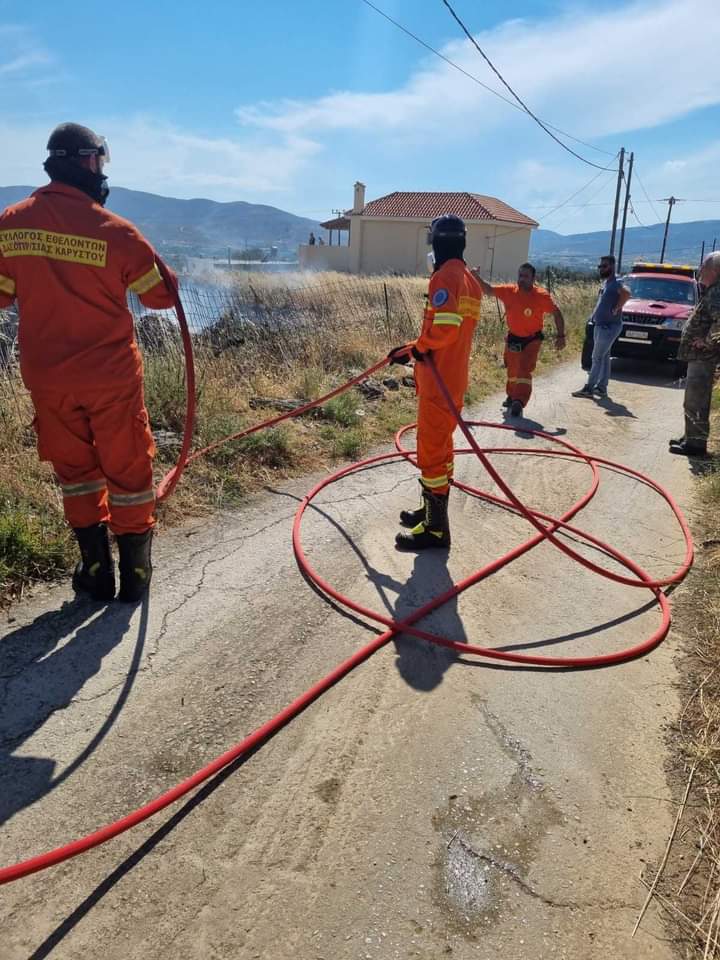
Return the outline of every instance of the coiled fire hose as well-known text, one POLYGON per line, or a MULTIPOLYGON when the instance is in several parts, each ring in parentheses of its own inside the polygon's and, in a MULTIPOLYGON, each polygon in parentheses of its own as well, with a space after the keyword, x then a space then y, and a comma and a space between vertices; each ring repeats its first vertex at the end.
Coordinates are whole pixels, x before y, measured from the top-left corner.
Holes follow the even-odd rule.
MULTIPOLYGON (((331 687, 399 634, 407 634, 461 652, 497 660, 559 668, 590 668, 620 663, 648 653, 664 639, 670 626, 670 606, 662 588, 680 582, 693 562, 693 546, 688 524, 670 493, 653 480, 634 469, 585 453, 567 441, 540 431, 524 430, 528 434, 559 445, 560 450, 513 447, 480 447, 470 427, 514 431, 512 426, 481 421, 465 421, 456 408, 430 354, 426 361, 469 446, 454 451, 459 455, 475 455, 504 496, 493 495, 456 480, 453 485, 468 494, 509 509, 525 518, 536 531, 530 538, 423 605, 401 621, 375 611, 341 594, 314 569, 302 546, 301 533, 304 513, 321 490, 351 474, 383 461, 404 460, 414 463, 414 451, 404 448, 401 440, 415 425, 404 426, 395 436, 396 452, 377 455, 338 470, 315 485, 300 503, 294 519, 292 535, 294 552, 301 571, 326 595, 348 608, 384 626, 386 630, 345 660, 270 720, 187 779, 126 816, 82 838, 0 870, 0 886, 65 861, 110 840, 176 802, 231 763, 269 739, 331 687), (440 636, 414 626, 428 614, 546 540, 591 571, 618 583, 650 590, 660 606, 661 622, 652 635, 640 644, 613 653, 579 657, 549 657, 484 647, 440 636), (685 557, 675 573, 663 578, 652 578, 639 565, 608 544, 574 526, 570 521, 590 502, 599 487, 600 467, 623 473, 649 486, 663 497, 680 526, 685 544, 685 557), (490 461, 489 455, 513 455, 572 458, 586 464, 591 475, 588 490, 558 519, 523 504, 490 461), (580 554, 559 537, 563 533, 572 534, 626 567, 630 577, 607 569, 580 554)), ((159 482, 158 501, 168 499, 187 465, 216 448, 305 413, 368 378, 388 363, 385 358, 324 396, 301 407, 272 418, 190 454, 195 407, 194 374, 191 339, 177 286, 161 261, 159 267, 168 285, 173 289, 186 358, 188 400, 184 441, 177 465, 159 482)))

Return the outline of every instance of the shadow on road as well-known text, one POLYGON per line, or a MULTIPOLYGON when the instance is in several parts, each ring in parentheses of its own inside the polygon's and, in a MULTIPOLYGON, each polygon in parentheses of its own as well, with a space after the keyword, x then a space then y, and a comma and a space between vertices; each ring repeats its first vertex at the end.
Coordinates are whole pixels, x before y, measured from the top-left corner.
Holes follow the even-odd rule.
POLYGON ((64 604, 60 611, 43 614, 32 623, 15 630, 0 641, 0 686, 4 690, 0 707, 0 825, 53 790, 69 777, 88 759, 105 737, 117 719, 129 695, 139 668, 147 632, 149 602, 146 598, 143 604, 131 666, 114 705, 99 729, 82 752, 54 778, 57 761, 51 758, 12 755, 20 746, 34 735, 55 712, 68 706, 90 678, 100 671, 103 659, 120 643, 127 632, 135 607, 127 604, 111 604, 103 608, 84 599, 64 604))
MULTIPOLYGON (((448 554, 444 551, 432 551, 416 553, 410 578, 404 584, 366 565, 368 576, 389 607, 395 620, 402 621, 433 598, 442 595, 454 585, 447 567, 448 554), (394 602, 388 601, 386 591, 396 593, 394 602)), ((400 675, 408 685, 421 692, 429 692, 441 683, 447 669, 460 658, 457 652, 411 635, 398 634, 394 639, 396 654, 395 665, 400 675)), ((468 642, 464 626, 458 611, 458 598, 454 597, 417 623, 427 630, 459 642, 468 642)))
POLYGON ((566 435, 568 431, 563 427, 558 427, 551 429, 545 426, 541 423, 523 414, 518 417, 512 416, 507 409, 503 411, 503 423, 516 427, 514 432, 516 436, 523 438, 531 438, 532 434, 527 431, 541 431, 552 437, 558 437, 566 435))
POLYGON ((209 781, 169 819, 89 893, 85 898, 46 938, 29 957, 28 960, 46 960, 72 931, 111 890, 187 817, 255 754, 264 744, 259 746, 238 758, 223 769, 209 781))
POLYGON ((604 409, 607 416, 614 417, 624 417, 637 419, 637 417, 626 405, 613 400, 610 396, 595 400, 596 405, 604 409))
POLYGON ((670 362, 657 363, 639 358, 620 357, 612 359, 610 387, 613 380, 629 383, 635 383, 682 392, 684 388, 684 380, 678 377, 674 363, 670 362))

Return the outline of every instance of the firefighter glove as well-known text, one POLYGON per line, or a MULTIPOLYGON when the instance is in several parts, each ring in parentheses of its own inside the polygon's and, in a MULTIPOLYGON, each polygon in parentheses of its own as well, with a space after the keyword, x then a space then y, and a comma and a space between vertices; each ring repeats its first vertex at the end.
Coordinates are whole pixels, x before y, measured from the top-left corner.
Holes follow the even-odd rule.
POLYGON ((392 349, 388 354, 388 359, 390 363, 406 364, 410 362, 411 358, 417 361, 422 361, 425 355, 418 350, 414 344, 406 344, 392 349))

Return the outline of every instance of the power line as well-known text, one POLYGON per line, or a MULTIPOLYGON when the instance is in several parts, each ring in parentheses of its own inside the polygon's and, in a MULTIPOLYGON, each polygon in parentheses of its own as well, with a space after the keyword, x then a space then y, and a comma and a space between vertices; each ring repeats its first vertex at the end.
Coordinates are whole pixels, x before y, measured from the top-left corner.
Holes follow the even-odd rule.
POLYGON ((637 179, 640 184, 647 201, 650 205, 653 212, 658 222, 658 223, 662 222, 662 218, 655 207, 653 202, 650 198, 642 180, 636 168, 636 175, 637 179))
MULTIPOLYGON (((644 228, 645 226, 639 218, 634 208, 632 197, 631 195, 627 195, 627 203, 629 207, 631 213, 637 222, 639 226, 644 228)), ((625 182, 626 192, 630 193, 629 192, 629 185, 624 173, 623 174, 623 181, 625 182)))
MULTIPOLYGON (((568 206, 570 202, 595 183, 602 175, 605 170, 602 170, 596 174, 585 184, 572 194, 565 200, 553 207, 548 209, 543 216, 545 220, 561 209, 568 206)), ((506 236, 527 228, 523 226, 514 228, 494 235, 494 240, 498 238, 506 236)), ((601 192, 597 191, 590 199, 591 200, 601 192)), ((607 182, 602 185, 602 190, 607 186, 607 182)), ((587 206, 588 204, 578 206, 587 206)))
MULTIPOLYGON (((369 0, 361 0, 364 4, 372 9, 390 23, 447 64, 511 107, 522 112, 526 112, 524 107, 519 105, 485 83, 422 39, 369 0)), ((547 122, 543 121, 545 127, 573 141, 597 152, 612 157, 612 153, 586 142, 547 122)))
POLYGON ((526 113, 559 145, 569 153, 582 162, 601 170, 610 170, 610 167, 602 167, 579 154, 557 137, 551 130, 524 102, 507 82, 482 49, 463 22, 455 12, 448 0, 441 0, 467 37, 495 74, 521 106, 526 113))
MULTIPOLYGON (((580 205, 580 209, 583 209, 591 204, 591 201, 602 192, 607 189, 610 184, 612 184, 614 177, 614 172, 610 177, 603 182, 598 190, 592 194, 587 204, 580 205)), ((559 222, 553 225, 552 229, 556 230, 561 226, 568 221, 569 217, 566 217, 559 222)), ((598 177, 602 175, 599 173, 598 177)))
POLYGON ((647 229, 648 227, 641 221, 636 212, 633 204, 632 197, 630 200, 630 210, 632 215, 637 222, 640 227, 647 229))

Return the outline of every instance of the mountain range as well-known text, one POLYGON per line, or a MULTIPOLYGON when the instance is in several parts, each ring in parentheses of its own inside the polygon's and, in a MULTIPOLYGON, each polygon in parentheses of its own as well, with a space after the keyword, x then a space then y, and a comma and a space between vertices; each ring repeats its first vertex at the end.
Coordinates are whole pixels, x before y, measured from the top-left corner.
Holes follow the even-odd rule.
MULTIPOLYGON (((297 245, 306 241, 311 231, 319 232, 318 223, 271 206, 240 201, 223 203, 205 199, 178 199, 112 186, 107 208, 135 223, 161 253, 194 256, 226 256, 229 248, 237 252, 252 247, 277 247, 281 255, 296 254, 297 245)), ((27 186, 0 187, 0 209, 27 197, 35 188, 27 186)))
MULTIPOLYGON (((550 264, 581 269, 593 265, 598 256, 609 251, 611 234, 609 230, 575 234, 565 236, 549 230, 537 229, 531 234, 530 257, 539 264, 550 264)), ((720 220, 708 220, 670 224, 665 257, 665 262, 699 263, 704 240, 706 253, 710 252, 714 240, 720 249, 720 220)), ((649 226, 626 228, 623 261, 626 267, 630 260, 648 259, 654 261, 660 260, 665 223, 659 223, 649 226)), ((619 234, 614 251, 618 254, 619 234)))
MULTIPOLYGON (((227 256, 228 250, 239 251, 252 247, 277 247, 279 257, 295 259, 297 245, 306 241, 310 231, 319 232, 319 223, 270 206, 239 201, 223 203, 204 199, 177 199, 113 186, 108 202, 108 208, 134 222, 161 253, 178 256, 227 256)), ((540 265, 550 264, 583 269, 593 267, 597 257, 609 250, 610 230, 564 235, 539 228, 531 233, 530 257, 540 265)), ((699 263, 703 239, 708 253, 715 238, 720 249, 720 219, 671 224, 665 261, 699 263)), ((665 224, 650 225, 626 229, 624 252, 625 266, 632 259, 659 259, 665 224)), ((34 188, 27 186, 0 187, 0 209, 28 196, 34 188)))

